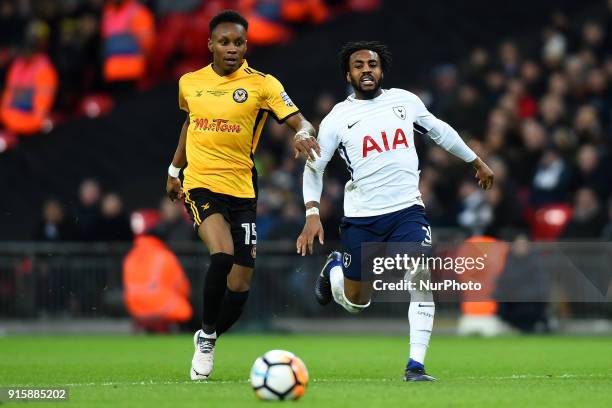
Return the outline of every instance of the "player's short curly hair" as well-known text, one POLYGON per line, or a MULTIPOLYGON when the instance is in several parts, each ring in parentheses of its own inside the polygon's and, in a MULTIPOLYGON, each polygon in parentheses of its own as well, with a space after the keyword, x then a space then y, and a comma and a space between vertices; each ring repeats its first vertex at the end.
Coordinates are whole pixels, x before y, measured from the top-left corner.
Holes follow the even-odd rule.
POLYGON ((248 29, 248 23, 246 19, 240 14, 236 11, 232 10, 223 10, 216 15, 210 20, 209 25, 209 33, 211 33, 219 24, 224 23, 235 23, 243 26, 246 32, 248 29))
POLYGON ((383 72, 387 72, 390 68, 392 63, 392 56, 386 45, 383 44, 377 41, 359 41, 355 42, 349 42, 343 46, 339 54, 343 78, 350 70, 349 64, 350 56, 354 53, 361 50, 368 50, 377 53, 380 59, 383 72))

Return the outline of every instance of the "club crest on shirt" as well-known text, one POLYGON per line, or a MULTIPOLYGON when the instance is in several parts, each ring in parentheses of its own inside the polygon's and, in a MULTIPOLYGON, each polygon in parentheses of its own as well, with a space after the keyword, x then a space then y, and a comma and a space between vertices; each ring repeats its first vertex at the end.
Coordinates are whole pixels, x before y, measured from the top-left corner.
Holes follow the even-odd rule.
POLYGON ((256 259, 256 245, 253 245, 251 251, 251 257, 254 259, 256 259))
POLYGON ((344 268, 348 268, 350 266, 352 258, 351 259, 351 254, 344 252, 343 257, 343 264, 344 268))
POLYGON ((397 117, 403 120, 406 118, 406 111, 404 106, 396 106, 392 108, 394 112, 397 117))
POLYGON ((233 97, 234 101, 238 103, 242 103, 246 101, 248 98, 248 93, 245 89, 241 88, 237 88, 233 93, 233 97))

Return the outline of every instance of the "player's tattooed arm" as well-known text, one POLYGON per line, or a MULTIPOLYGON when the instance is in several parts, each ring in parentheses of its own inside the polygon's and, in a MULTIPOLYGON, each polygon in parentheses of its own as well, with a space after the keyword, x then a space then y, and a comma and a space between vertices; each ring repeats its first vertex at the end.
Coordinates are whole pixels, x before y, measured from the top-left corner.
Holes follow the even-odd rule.
POLYGON ((487 164, 478 157, 473 161, 471 162, 472 166, 476 171, 475 178, 478 179, 478 184, 481 188, 485 190, 489 190, 493 186, 494 180, 494 174, 487 164))
POLYGON ((305 159, 316 160, 315 151, 317 156, 320 156, 320 148, 316 139, 316 132, 312 124, 300 113, 297 114, 290 117, 286 120, 287 125, 295 131, 294 144, 294 154, 296 159, 301 154, 305 159))
MULTIPOLYGON (((307 255, 307 251, 312 255, 314 251, 314 240, 318 237, 320 245, 324 245, 324 232, 318 211, 314 213, 306 216, 306 221, 302 232, 299 236, 296 243, 297 254, 303 256, 307 255)), ((319 203, 315 201, 309 201, 306 205, 306 210, 314 208, 319 209, 319 203)))
MULTIPOLYGON (((179 140, 172 162, 173 167, 182 168, 186 165, 186 135, 190 120, 188 116, 184 122, 180 133, 179 140)), ((173 201, 177 199, 182 199, 184 195, 180 179, 169 175, 168 174, 166 188, 167 196, 173 201)))

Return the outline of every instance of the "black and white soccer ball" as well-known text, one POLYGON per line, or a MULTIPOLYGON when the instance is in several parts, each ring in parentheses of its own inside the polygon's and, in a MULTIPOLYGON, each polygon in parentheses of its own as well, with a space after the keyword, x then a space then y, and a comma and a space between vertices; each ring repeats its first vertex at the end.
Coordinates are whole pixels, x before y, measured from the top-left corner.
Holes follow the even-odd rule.
POLYGON ((290 352, 282 350, 271 350, 255 360, 251 370, 250 381, 253 389, 257 397, 262 400, 297 400, 303 395, 307 386, 309 377, 306 367, 300 358, 290 352))

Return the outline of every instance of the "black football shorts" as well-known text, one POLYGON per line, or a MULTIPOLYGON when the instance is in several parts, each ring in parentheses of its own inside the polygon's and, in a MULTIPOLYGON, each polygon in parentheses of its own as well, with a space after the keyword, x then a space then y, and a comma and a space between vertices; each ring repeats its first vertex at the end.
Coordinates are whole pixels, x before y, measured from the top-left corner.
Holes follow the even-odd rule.
POLYGON ((256 255, 256 212, 257 198, 241 198, 214 192, 204 188, 194 188, 185 192, 185 205, 196 230, 206 217, 216 213, 221 214, 230 225, 234 248, 234 264, 253 268, 256 255))

